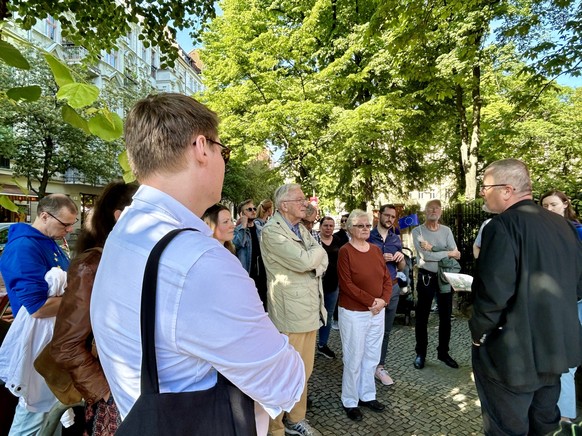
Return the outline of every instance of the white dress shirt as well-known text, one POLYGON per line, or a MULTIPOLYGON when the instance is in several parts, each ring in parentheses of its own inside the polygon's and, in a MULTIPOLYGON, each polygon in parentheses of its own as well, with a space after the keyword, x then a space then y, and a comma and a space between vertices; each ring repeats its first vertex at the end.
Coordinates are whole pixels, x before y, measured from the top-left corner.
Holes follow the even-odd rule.
POLYGON ((216 369, 262 406, 273 418, 284 410, 289 411, 300 398, 305 382, 305 371, 299 354, 289 345, 287 337, 277 331, 265 312, 254 284, 236 257, 215 240, 206 224, 175 199, 157 189, 142 185, 135 195, 132 205, 125 210, 106 242, 94 285, 91 302, 91 321, 101 363, 122 417, 126 416, 140 394, 140 372, 141 362, 140 315, 141 288, 146 260, 155 243, 174 228, 195 227, 199 232, 187 231, 179 234, 164 251, 161 257, 158 280, 155 340, 161 392, 181 392, 208 389, 216 384, 216 369))

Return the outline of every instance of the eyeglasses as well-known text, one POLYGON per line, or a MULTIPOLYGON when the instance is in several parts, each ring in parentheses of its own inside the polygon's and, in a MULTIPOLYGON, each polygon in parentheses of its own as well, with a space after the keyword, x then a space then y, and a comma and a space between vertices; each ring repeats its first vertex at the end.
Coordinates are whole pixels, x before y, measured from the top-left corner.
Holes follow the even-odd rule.
POLYGON ((372 225, 370 224, 356 224, 352 226, 361 230, 365 228, 366 229, 371 229, 372 227, 372 225))
POLYGON ((230 158, 231 150, 229 147, 224 145, 219 142, 205 136, 206 140, 207 140, 211 142, 220 146, 221 148, 221 155, 226 165, 229 162, 230 158))
POLYGON ((257 210, 257 208, 255 207, 249 207, 245 209, 246 211, 251 212, 256 212, 257 210))
POLYGON ((498 187, 507 186, 507 184, 484 184, 482 185, 481 186, 479 192, 485 192, 489 189, 494 187, 498 187))
POLYGON ((284 200, 281 202, 299 202, 303 203, 307 201, 306 197, 301 199, 296 199, 284 200))
POLYGON ((48 212, 46 212, 46 213, 57 221, 65 228, 70 227, 77 223, 79 220, 80 219, 76 218, 75 222, 71 223, 65 223, 50 213, 48 212))

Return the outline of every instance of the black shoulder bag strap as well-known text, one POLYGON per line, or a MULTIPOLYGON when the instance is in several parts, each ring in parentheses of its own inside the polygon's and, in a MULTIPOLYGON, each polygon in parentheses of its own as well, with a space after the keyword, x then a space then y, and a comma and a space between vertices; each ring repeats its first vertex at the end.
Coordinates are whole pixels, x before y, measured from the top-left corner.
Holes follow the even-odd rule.
POLYGON ((156 295, 159 261, 162 253, 170 242, 180 233, 184 231, 199 231, 193 228, 182 228, 172 230, 156 243, 150 254, 146 263, 142 287, 141 308, 141 329, 142 351, 141 380, 141 394, 155 394, 159 393, 159 385, 158 372, 155 348, 156 295))

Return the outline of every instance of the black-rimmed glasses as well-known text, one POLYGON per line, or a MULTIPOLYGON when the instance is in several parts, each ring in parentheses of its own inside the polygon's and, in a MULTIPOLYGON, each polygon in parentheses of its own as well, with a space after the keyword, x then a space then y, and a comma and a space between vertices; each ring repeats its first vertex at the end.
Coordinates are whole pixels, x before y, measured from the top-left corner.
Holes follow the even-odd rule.
POLYGON ((482 185, 481 186, 479 192, 485 192, 489 189, 494 187, 498 187, 507 186, 507 184, 484 184, 482 185))
POLYGON ((211 142, 220 146, 221 148, 221 155, 225 163, 226 165, 230 159, 231 150, 228 146, 224 145, 217 141, 207 137, 205 137, 206 139, 207 140, 211 142))
POLYGON ((79 220, 80 219, 76 218, 75 222, 71 223, 65 223, 50 213, 48 212, 46 212, 46 213, 57 221, 65 228, 74 226, 79 220))

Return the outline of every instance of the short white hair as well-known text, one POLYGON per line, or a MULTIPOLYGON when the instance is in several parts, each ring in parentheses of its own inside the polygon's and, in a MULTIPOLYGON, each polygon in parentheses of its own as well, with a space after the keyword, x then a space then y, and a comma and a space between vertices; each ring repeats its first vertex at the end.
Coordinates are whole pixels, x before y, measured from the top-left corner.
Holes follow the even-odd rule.
POLYGON ((370 222, 370 217, 368 213, 360 209, 354 209, 349 215, 346 224, 346 228, 351 234, 351 230, 353 227, 353 222, 357 219, 362 217, 366 217, 370 222))
POLYGON ((279 210, 283 201, 288 199, 288 195, 290 191, 298 189, 298 190, 302 189, 300 185, 295 183, 286 184, 281 186, 275 191, 274 196, 275 207, 279 210))

